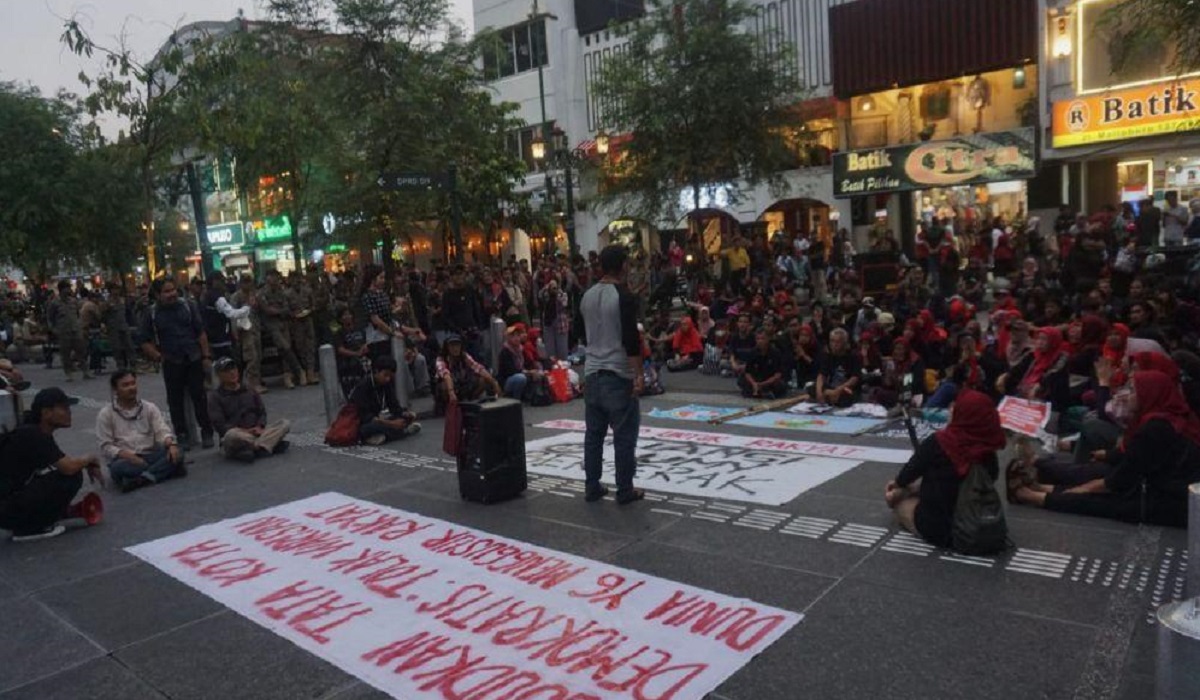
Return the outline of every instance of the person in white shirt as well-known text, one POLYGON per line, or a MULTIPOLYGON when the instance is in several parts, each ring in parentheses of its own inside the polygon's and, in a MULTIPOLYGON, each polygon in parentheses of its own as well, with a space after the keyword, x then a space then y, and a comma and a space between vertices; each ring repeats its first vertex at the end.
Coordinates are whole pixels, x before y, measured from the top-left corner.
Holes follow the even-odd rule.
POLYGON ((1178 191, 1169 191, 1165 194, 1166 206, 1162 212, 1163 234, 1163 244, 1167 246, 1183 245, 1184 231, 1189 222, 1190 216, 1188 209, 1180 204, 1178 198, 1178 191))
POLYGON ((187 474, 183 458, 171 428, 158 407, 152 403, 138 398, 137 376, 130 370, 118 370, 111 375, 110 380, 113 396, 111 404, 102 408, 97 418, 96 431, 103 456, 109 463, 109 470, 115 484, 125 493, 175 477, 183 477, 187 474))

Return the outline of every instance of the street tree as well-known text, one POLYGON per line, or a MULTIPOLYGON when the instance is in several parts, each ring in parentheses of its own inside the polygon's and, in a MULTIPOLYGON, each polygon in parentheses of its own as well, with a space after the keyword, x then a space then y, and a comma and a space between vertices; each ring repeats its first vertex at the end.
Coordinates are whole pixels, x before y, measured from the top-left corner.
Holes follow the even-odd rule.
MULTIPOLYGON (((186 58, 183 45, 170 45, 150 60, 137 56, 122 39, 113 46, 96 43, 82 26, 78 17, 65 21, 61 42, 78 56, 103 58, 101 66, 93 75, 82 73, 78 77, 90 91, 83 99, 85 110, 93 117, 105 115, 127 125, 118 141, 123 148, 119 161, 136 171, 138 186, 136 202, 141 212, 141 225, 135 228, 109 231, 109 235, 135 236, 145 245, 150 273, 156 274, 156 248, 153 233, 157 213, 166 199, 165 181, 178 170, 178 159, 183 148, 189 145, 187 135, 188 120, 178 109, 179 83, 175 79, 186 58)), ((128 249, 127 241, 114 242, 114 249, 128 249)))
POLYGON ((45 97, 35 88, 0 82, 0 143, 5 144, 0 164, 0 260, 23 270, 33 279, 44 281, 58 270, 62 262, 80 262, 83 243, 80 230, 72 224, 73 199, 76 195, 71 180, 81 142, 87 138, 80 121, 78 103, 69 95, 61 94, 53 98, 45 97))
POLYGON ((705 191, 721 185, 735 202, 743 196, 740 189, 766 182, 778 194, 786 187, 779 173, 793 166, 795 156, 790 133, 797 121, 793 109, 801 95, 791 51, 783 40, 746 30, 754 11, 744 0, 651 0, 644 19, 621 25, 614 30, 626 41, 624 50, 614 53, 603 65, 593 86, 600 105, 600 122, 608 130, 632 135, 613 164, 602 175, 597 201, 624 214, 655 221, 680 217, 680 192, 690 187, 692 210, 699 209, 705 191))

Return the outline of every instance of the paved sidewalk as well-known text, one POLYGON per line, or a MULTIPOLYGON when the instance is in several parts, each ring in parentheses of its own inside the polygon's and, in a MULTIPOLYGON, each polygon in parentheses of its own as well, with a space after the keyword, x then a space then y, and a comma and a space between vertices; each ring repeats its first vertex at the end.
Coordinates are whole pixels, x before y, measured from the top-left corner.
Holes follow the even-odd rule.
MULTIPOLYGON (((288 455, 249 466, 220 461, 212 451, 196 453, 190 477, 125 495, 107 493, 104 524, 34 545, 0 544, 0 698, 62 699, 219 698, 372 698, 382 694, 122 551, 128 546, 325 491, 334 491, 805 614, 804 621, 724 683, 711 697, 728 700, 998 698, 1153 698, 1155 635, 1151 606, 1180 596, 1187 559, 1184 532, 1070 517, 1023 508, 1009 509, 1014 551, 995 560, 961 557, 938 551, 895 529, 881 495, 896 466, 864 463, 776 508, 654 492, 646 503, 620 509, 611 501, 586 507, 575 480, 535 476, 524 498, 485 507, 460 501, 452 465, 441 453, 441 422, 430 420, 417 438, 379 448, 327 449, 319 441, 324 422, 320 389, 274 390, 264 397, 272 414, 294 420, 294 447, 288 455)), ((643 401, 643 410, 692 403, 745 405, 728 381, 691 374, 665 376, 670 393, 643 401)), ((108 393, 105 379, 61 386, 85 398, 59 443, 70 453, 95 450, 91 426, 108 393)), ((904 449, 902 441, 644 419, 644 425, 904 449)), ((527 440, 557 434, 531 426, 553 418, 582 419, 582 404, 575 403, 525 411, 527 440)), ((142 395, 165 406, 160 377, 143 377, 142 395)), ((60 381, 61 372, 28 371, 37 386, 60 381)))

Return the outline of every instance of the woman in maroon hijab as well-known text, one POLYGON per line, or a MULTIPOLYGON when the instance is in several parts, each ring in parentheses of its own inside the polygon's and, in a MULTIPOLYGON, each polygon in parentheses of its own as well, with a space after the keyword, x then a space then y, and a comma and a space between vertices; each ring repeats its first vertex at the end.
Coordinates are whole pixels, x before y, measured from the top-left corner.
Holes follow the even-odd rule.
POLYGON ((1060 485, 1056 487, 1036 483, 1019 486, 1013 495, 1018 502, 1061 512, 1178 527, 1187 526, 1187 486, 1200 480, 1200 420, 1187 404, 1176 380, 1162 371, 1137 371, 1133 376, 1132 418, 1115 455, 1115 465, 1109 475, 1076 486, 1060 485))
POLYGON ((951 409, 949 425, 921 443, 910 460, 886 486, 885 499, 894 512, 901 526, 937 546, 947 547, 951 546, 951 528, 960 485, 972 465, 980 463, 994 480, 999 476, 996 452, 1005 446, 1006 441, 995 406, 989 397, 977 391, 968 389, 959 393, 951 409))

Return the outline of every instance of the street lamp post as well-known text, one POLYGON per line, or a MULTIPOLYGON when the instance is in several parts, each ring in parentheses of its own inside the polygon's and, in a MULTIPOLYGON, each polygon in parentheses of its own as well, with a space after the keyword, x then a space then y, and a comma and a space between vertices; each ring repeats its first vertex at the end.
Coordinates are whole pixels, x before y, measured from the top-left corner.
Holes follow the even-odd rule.
MULTIPOLYGON (((563 181, 565 192, 564 226, 571 255, 579 252, 576 242, 573 168, 576 163, 586 160, 589 155, 580 148, 570 149, 567 134, 557 127, 552 132, 550 143, 540 142, 535 138, 531 150, 535 158, 546 165, 558 167, 563 170, 563 181), (549 145, 549 154, 545 148, 549 145)), ((597 153, 602 156, 607 154, 609 145, 607 133, 600 131, 596 139, 597 153)), ((550 182, 548 171, 546 182, 550 182)))

